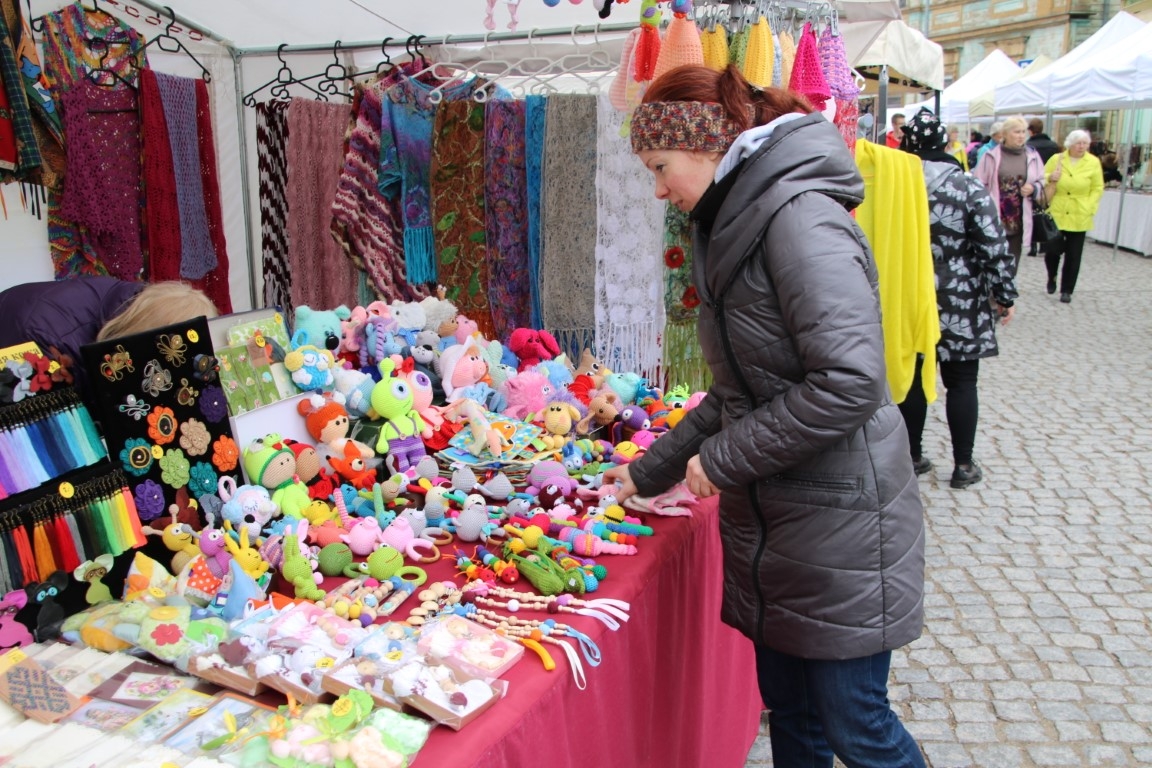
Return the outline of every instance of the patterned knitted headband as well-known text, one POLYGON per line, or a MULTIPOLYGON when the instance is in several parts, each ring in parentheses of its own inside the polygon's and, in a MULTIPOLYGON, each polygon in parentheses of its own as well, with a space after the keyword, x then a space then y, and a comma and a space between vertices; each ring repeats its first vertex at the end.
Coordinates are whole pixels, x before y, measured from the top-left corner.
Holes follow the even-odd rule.
POLYGON ((923 108, 905 124, 901 148, 911 152, 942 149, 947 144, 947 131, 935 114, 926 108, 923 108))
POLYGON ((631 139, 633 152, 658 149, 726 152, 741 132, 727 116, 722 104, 687 101, 643 103, 635 109, 631 122, 631 139))

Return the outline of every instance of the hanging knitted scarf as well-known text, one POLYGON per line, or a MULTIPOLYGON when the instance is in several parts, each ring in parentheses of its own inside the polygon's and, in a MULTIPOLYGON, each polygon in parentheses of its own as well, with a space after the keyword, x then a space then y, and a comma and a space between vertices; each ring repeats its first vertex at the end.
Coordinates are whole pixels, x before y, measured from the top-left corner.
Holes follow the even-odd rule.
POLYGON ((41 156, 33 129, 31 109, 14 41, 5 13, 0 12, 0 180, 5 182, 28 179, 37 171, 41 163, 41 156))
POLYGON ((692 279, 692 236, 688 214, 669 204, 666 210, 664 222, 664 305, 667 318, 663 350, 665 381, 667 387, 684 384, 694 391, 705 391, 710 383, 710 372, 699 345, 696 327, 700 300, 692 279))
POLYGON ((542 202, 543 215, 540 272, 544 327, 556 337, 561 350, 576 360, 583 347, 594 348, 595 311, 591 297, 595 296, 596 231, 594 226, 596 211, 596 97, 583 94, 555 94, 547 98, 543 171, 542 202))
POLYGON ((288 250, 291 281, 290 291, 294 308, 306 305, 314 309, 332 309, 357 295, 357 271, 354 264, 336 243, 331 234, 330 219, 321 214, 329 212, 336 193, 344 158, 342 142, 348 120, 348 105, 293 98, 287 112, 288 137, 286 149, 287 182, 285 195, 288 205, 288 250))
POLYGON ((695 23, 687 19, 675 16, 670 24, 665 34, 665 38, 661 45, 655 68, 654 80, 670 70, 685 65, 703 65, 704 57, 699 31, 695 23))
POLYGON ((194 280, 200 279, 217 266, 217 257, 208 229, 207 217, 204 206, 204 192, 200 174, 199 139, 197 134, 195 117, 196 101, 195 85, 192 79, 159 73, 155 73, 167 124, 175 176, 181 235, 181 277, 194 280))
MULTIPOLYGON (((433 120, 437 105, 430 100, 431 86, 409 77, 405 77, 385 91, 383 98, 378 189, 391 199, 399 195, 404 227, 403 238, 407 281, 411 283, 436 283, 437 272, 429 187, 433 120)), ((471 81, 445 89, 442 94, 445 101, 470 98, 473 86, 471 81)))
POLYGON ((349 131, 344 163, 332 209, 332 233, 340 245, 357 266, 365 270, 376 295, 385 299, 406 301, 421 298, 428 293, 423 285, 411 285, 405 280, 400 216, 395 202, 379 192, 378 183, 382 97, 384 90, 396 84, 404 74, 402 67, 394 67, 380 79, 357 89, 357 100, 354 104, 355 118, 349 131))
POLYGON ((792 72, 796 56, 796 46, 791 31, 785 30, 780 33, 778 38, 781 61, 781 87, 790 88, 792 72))
POLYGON ((292 317, 294 308, 291 302, 288 259, 287 224, 288 209, 285 193, 287 178, 286 155, 288 102, 269 101, 256 104, 256 125, 259 205, 261 220, 261 238, 263 293, 264 307, 279 307, 286 316, 292 317))
POLYGON ((701 36, 702 51, 705 65, 717 71, 723 71, 729 63, 729 55, 727 30, 721 25, 717 24, 710 29, 704 31, 701 36))
POLYGON ((477 323, 480 331, 487 338, 493 338, 493 324, 488 295, 489 274, 484 200, 485 182, 484 125, 485 105, 470 99, 441 104, 435 115, 431 167, 432 216, 436 251, 438 258, 438 282, 446 287, 448 299, 455 303, 460 312, 477 323))
POLYGON ((655 198, 650 177, 632 152, 629 141, 619 135, 626 115, 614 109, 607 97, 598 99, 596 176, 597 206, 596 276, 595 307, 597 355, 611 370, 638 372, 655 381, 661 363, 660 342, 664 321, 662 298, 663 286, 661 262, 664 202, 655 198))
POLYGON ((541 255, 543 163, 545 139, 546 98, 539 95, 528 95, 525 100, 526 117, 525 144, 526 188, 527 192, 529 277, 531 300, 530 315, 532 328, 543 329, 540 264, 541 255))
MULTIPOLYGON (((60 117, 41 64, 41 59, 26 16, 22 13, 18 3, 4 1, 0 6, 0 10, 11 37, 15 61, 19 63, 18 71, 30 112, 33 138, 40 156, 40 164, 25 177, 25 181, 50 187, 59 187, 62 182, 66 162, 63 149, 63 131, 60 117)), ((32 209, 39 218, 38 206, 33 199, 32 209)))
POLYGON ((789 84, 790 90, 806 97, 816 111, 823 111, 826 102, 831 96, 831 92, 823 72, 817 48, 817 41, 811 23, 805 23, 797 50, 789 84))
MULTIPOLYGON (((148 247, 147 272, 151 281, 181 280, 182 239, 177 187, 167 124, 156 72, 146 69, 141 71, 139 95, 145 200, 144 228, 148 247)), ((201 279, 186 281, 207 295, 222 315, 232 311, 228 279, 228 267, 209 110, 207 85, 199 79, 195 83, 195 104, 193 116, 197 129, 201 185, 205 195, 204 208, 209 237, 217 256, 217 268, 201 279)))
POLYGON ((485 121, 485 206, 487 225, 487 244, 489 268, 488 297, 496 339, 508 339, 513 329, 531 325, 531 287, 529 270, 526 159, 526 106, 523 100, 498 99, 487 102, 485 121))
POLYGON ((772 86, 774 63, 774 47, 771 31, 766 18, 761 16, 748 32, 748 45, 743 70, 744 77, 751 85, 761 88, 772 86))
MULTIPOLYGON (((79 2, 43 16, 44 73, 57 98, 87 76, 89 69, 103 67, 130 82, 135 82, 137 65, 146 66, 142 39, 134 29, 109 14, 88 12, 79 2), (88 40, 105 39, 126 42, 91 48, 88 40)), ((83 275, 104 275, 109 273, 83 226, 72 221, 60 211, 62 189, 57 186, 48 189, 48 225, 49 241, 55 274, 58 279, 83 275)), ((127 87, 117 81, 109 87, 114 89, 127 87)))
POLYGON ((140 219, 140 122, 135 91, 128 88, 103 88, 85 80, 61 95, 61 104, 68 141, 66 147, 69 172, 65 179, 60 213, 87 229, 88 237, 110 274, 124 280, 138 280, 143 266, 140 219))
POLYGON ((772 87, 781 88, 783 83, 782 74, 783 68, 782 64, 783 58, 779 35, 773 31, 772 35, 773 39, 773 58, 772 81, 772 87))

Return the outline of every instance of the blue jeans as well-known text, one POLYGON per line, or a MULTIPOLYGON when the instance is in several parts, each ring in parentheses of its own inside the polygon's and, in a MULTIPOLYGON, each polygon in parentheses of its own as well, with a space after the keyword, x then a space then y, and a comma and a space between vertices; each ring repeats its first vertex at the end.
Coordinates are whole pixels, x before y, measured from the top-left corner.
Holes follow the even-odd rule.
POLYGON ((926 768, 918 746, 890 707, 886 690, 892 653, 882 652, 869 657, 834 661, 801 659, 757 645, 756 649, 758 680, 762 698, 769 711, 770 735, 774 768, 832 768, 834 754, 848 768, 926 768))

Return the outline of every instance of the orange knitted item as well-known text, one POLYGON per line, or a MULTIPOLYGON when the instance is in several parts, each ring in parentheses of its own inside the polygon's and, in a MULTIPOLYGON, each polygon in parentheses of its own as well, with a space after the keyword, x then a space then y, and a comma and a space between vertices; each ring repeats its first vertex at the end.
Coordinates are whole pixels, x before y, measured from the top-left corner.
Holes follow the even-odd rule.
POLYGON ((786 86, 790 83, 792 71, 796 55, 796 47, 791 33, 787 31, 783 31, 779 34, 778 41, 781 51, 781 65, 782 73, 781 82, 786 86))
POLYGON ((705 30, 700 36, 705 67, 706 66, 717 71, 723 71, 728 66, 729 58, 727 31, 723 26, 718 25, 709 30, 705 30))
POLYGON ((634 50, 634 80, 639 82, 654 80, 656 65, 660 53, 661 43, 659 32, 655 26, 643 25, 640 29, 640 34, 634 50))
POLYGON ((747 51, 742 71, 746 80, 751 84, 761 88, 770 87, 772 83, 774 60, 774 47, 771 30, 766 18, 761 16, 757 22, 750 28, 747 51))
POLYGON ((610 87, 609 94, 610 101, 614 108, 620 111, 627 111, 630 106, 627 99, 627 93, 628 83, 633 82, 633 56, 636 43, 640 35, 640 28, 632 30, 625 39, 618 71, 610 87))
POLYGON ((661 46, 655 69, 654 79, 670 70, 684 65, 704 65, 704 55, 699 31, 695 23, 686 18, 674 17, 668 28, 661 46))

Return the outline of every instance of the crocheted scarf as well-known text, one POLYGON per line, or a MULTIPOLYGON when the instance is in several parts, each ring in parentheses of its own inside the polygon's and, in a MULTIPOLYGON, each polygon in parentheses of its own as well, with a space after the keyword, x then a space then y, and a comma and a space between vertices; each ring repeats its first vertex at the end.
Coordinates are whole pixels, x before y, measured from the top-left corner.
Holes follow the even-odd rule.
POLYGON ((286 148, 287 183, 285 196, 288 204, 288 247, 290 274, 294 276, 290 289, 293 306, 305 305, 317 309, 331 309, 357 295, 358 280, 356 267, 331 236, 331 219, 320 213, 329 211, 335 197, 343 164, 343 140, 349 117, 348 105, 293 98, 287 112, 288 138, 286 148))
MULTIPOLYGON (((399 194, 404 227, 403 237, 407 280, 411 283, 434 283, 437 279, 435 249, 432 226, 431 195, 429 187, 432 141, 432 127, 436 106, 430 99, 431 87, 410 77, 405 77, 385 91, 383 98, 378 187, 383 194, 393 199, 399 194)), ((446 89, 442 93, 445 102, 470 98, 473 84, 470 80, 446 89)))
POLYGON ((513 329, 529 326, 531 322, 531 290, 528 249, 528 223, 525 134, 526 106, 523 100, 492 100, 487 103, 485 119, 485 207, 487 223, 487 242, 489 269, 488 296, 496 339, 508 339, 513 329))
POLYGON ((353 107, 355 118, 349 129, 343 166, 332 208, 332 232, 339 245, 358 267, 366 271, 373 292, 386 300, 418 300, 428 294, 425 286, 409 284, 405 279, 400 215, 395 201, 380 193, 378 186, 378 169, 381 143, 380 130, 383 91, 400 81, 405 64, 392 69, 382 78, 357 89, 353 107))
POLYGON ((438 282, 447 288, 447 298, 454 303, 462 314, 477 322, 480 332, 492 339, 494 327, 488 299, 489 273, 484 198, 485 181, 484 124, 485 106, 471 99, 442 103, 435 113, 431 170, 432 215, 436 251, 438 256, 438 282))
POLYGON ((217 267, 200 280, 191 281, 194 286, 200 288, 213 302, 221 314, 232 313, 229 279, 229 264, 223 222, 223 217, 214 141, 213 125, 207 83, 199 78, 195 82, 197 134, 199 139, 200 168, 205 199, 204 204, 210 235, 217 258, 217 267))
POLYGON ((128 88, 108 89, 84 80, 62 94, 60 100, 68 141, 66 146, 68 167, 61 204, 61 213, 77 224, 86 227, 88 240, 111 275, 126 280, 138 280, 143 266, 140 221, 140 122, 135 91, 128 88))
POLYGON ((540 290, 541 206, 543 175, 543 159, 545 131, 545 97, 538 95, 528 95, 525 100, 526 119, 525 140, 526 186, 528 210, 528 239, 529 277, 531 293, 531 305, 530 309, 531 327, 538 329, 543 328, 543 315, 540 290))
POLYGON ((545 136, 542 194, 542 244, 540 262, 540 285, 544 326, 554 334, 561 349, 576 360, 583 347, 594 348, 595 310, 587 298, 595 295, 596 230, 592 225, 596 215, 596 97, 583 94, 556 94, 548 97, 545 109, 545 136))
POLYGON ((285 189, 287 182, 286 146, 287 142, 287 101, 269 101, 256 104, 256 124, 259 204, 261 220, 261 246, 264 307, 279 307, 286 316, 291 317, 294 309, 291 302, 288 260, 287 225, 288 210, 285 189))
POLYGON ((693 244, 689 215, 674 206, 667 206, 664 221, 664 306, 667 318, 665 330, 663 355, 665 370, 665 383, 669 387, 684 383, 694 391, 705 391, 710 384, 710 372, 699 345, 696 329, 700 300, 692 279, 693 244))
POLYGON ((195 84, 192 79, 156 72, 156 79, 166 120, 175 176, 181 235, 181 276, 188 279, 200 279, 218 265, 208 229, 207 217, 204 208, 204 192, 200 175, 199 140, 196 130, 195 110, 196 106, 195 84))
POLYGON ((597 102, 596 215, 597 229, 595 307, 597 354, 613 370, 638 372, 654 380, 661 363, 660 338, 664 322, 662 298, 663 286, 661 269, 662 223, 665 204, 653 195, 652 180, 630 149, 629 141, 620 136, 626 115, 614 109, 609 97, 602 95, 597 102))

